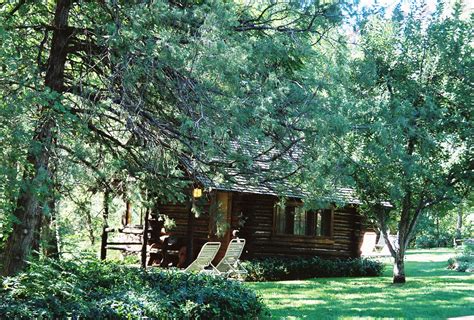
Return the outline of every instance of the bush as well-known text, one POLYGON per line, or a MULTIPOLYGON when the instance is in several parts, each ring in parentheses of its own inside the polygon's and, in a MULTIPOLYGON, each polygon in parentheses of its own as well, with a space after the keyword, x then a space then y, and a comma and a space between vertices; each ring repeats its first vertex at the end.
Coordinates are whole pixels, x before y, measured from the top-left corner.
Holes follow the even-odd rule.
POLYGON ((461 272, 474 272, 474 241, 469 239, 464 242, 460 254, 455 257, 448 260, 448 268, 461 272))
POLYGON ((469 255, 474 256, 474 239, 466 239, 463 244, 462 249, 462 254, 465 255, 469 255))
POLYGON ((145 270, 109 262, 91 260, 80 263, 47 261, 31 264, 28 271, 17 276, 4 278, 0 293, 0 318, 28 319, 32 318, 47 319, 57 318, 88 319, 138 319, 145 317, 152 319, 254 319, 266 313, 266 309, 258 296, 239 282, 206 275, 183 273, 175 271, 145 270))
POLYGON ((453 237, 448 234, 442 234, 437 237, 434 235, 425 235, 417 236, 415 240, 415 244, 416 248, 420 248, 427 249, 425 248, 446 247, 452 247, 453 245, 453 237))
POLYGON ((317 257, 309 258, 295 258, 289 259, 285 258, 268 258, 242 262, 243 267, 248 271, 247 281, 268 281, 291 280, 304 279, 318 277, 335 277, 358 276, 378 276, 382 274, 384 265, 378 261, 358 258, 356 259, 348 259, 328 260, 317 257))

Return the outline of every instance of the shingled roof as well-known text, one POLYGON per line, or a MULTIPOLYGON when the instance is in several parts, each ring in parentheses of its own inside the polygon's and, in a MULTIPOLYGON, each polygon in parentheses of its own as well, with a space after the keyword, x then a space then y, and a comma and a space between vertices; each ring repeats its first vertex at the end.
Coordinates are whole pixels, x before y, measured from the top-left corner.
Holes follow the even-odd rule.
MULTIPOLYGON (((210 170, 206 171, 198 168, 195 164, 189 161, 184 162, 188 172, 192 175, 197 182, 207 189, 266 195, 280 196, 296 198, 304 198, 306 194, 302 188, 293 185, 283 176, 272 179, 268 177, 277 176, 282 173, 271 170, 278 170, 277 161, 283 162, 293 170, 298 167, 298 162, 302 155, 301 149, 295 144, 286 149, 283 154, 278 148, 267 147, 266 149, 255 142, 251 143, 247 141, 243 143, 231 142, 228 150, 233 153, 253 158, 250 166, 246 168, 237 168, 231 164, 227 165, 221 166, 218 174, 210 170)), ((361 202, 357 199, 353 188, 334 188, 333 194, 323 199, 327 201, 343 202, 353 204, 360 204, 361 202)), ((225 162, 222 156, 213 160, 225 162)))

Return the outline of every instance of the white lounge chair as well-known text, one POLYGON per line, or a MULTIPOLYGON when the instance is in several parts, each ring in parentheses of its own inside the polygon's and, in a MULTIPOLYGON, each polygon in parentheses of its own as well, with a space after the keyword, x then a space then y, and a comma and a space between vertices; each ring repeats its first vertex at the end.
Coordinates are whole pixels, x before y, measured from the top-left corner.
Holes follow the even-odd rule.
POLYGON ((230 241, 224 256, 221 260, 216 267, 216 269, 220 274, 228 277, 235 275, 240 278, 244 276, 248 273, 245 268, 242 267, 239 260, 244 248, 246 242, 245 239, 234 239, 230 241))
POLYGON ((369 257, 374 256, 375 252, 377 234, 374 232, 365 232, 363 236, 363 239, 362 244, 360 249, 361 253, 361 257, 369 257))
MULTIPOLYGON (((381 250, 377 256, 382 258, 386 258, 390 259, 392 256, 392 255, 388 246, 384 240, 385 245, 384 246, 381 250)), ((392 247, 395 251, 398 247, 398 235, 392 235, 388 234, 388 240, 392 246, 392 247)))
POLYGON ((375 248, 378 250, 382 250, 386 245, 384 238, 382 233, 380 232, 378 241, 377 242, 375 248))
POLYGON ((206 242, 202 247, 198 255, 194 261, 183 271, 186 272, 208 272, 207 267, 211 267, 210 272, 218 272, 212 264, 212 262, 217 254, 221 244, 220 242, 206 242))
POLYGON ((398 249, 399 248, 398 237, 399 239, 398 233, 395 235, 389 235, 389 241, 391 242, 392 246, 394 249, 398 249))
MULTIPOLYGON (((391 254, 388 245, 387 245, 385 240, 382 234, 381 237, 384 242, 384 244, 382 248, 380 249, 379 256, 391 256, 391 254)), ((390 237, 394 237, 390 235, 388 235, 390 241, 390 237)), ((393 243, 392 244, 393 246, 393 243)))

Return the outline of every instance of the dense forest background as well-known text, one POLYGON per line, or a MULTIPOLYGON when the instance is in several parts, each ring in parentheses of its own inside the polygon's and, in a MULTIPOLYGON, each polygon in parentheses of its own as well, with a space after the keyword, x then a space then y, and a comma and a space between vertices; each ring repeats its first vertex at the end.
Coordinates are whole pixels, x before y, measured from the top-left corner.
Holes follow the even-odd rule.
POLYGON ((119 226, 126 210, 132 211, 132 221, 139 221, 155 201, 183 201, 188 196, 182 191, 189 186, 189 170, 183 169, 183 162, 193 168, 193 172, 206 172, 219 181, 230 180, 226 168, 248 174, 256 169, 251 165, 271 150, 277 150, 263 176, 275 180, 284 180, 307 191, 307 206, 318 207, 322 198, 341 186, 353 188, 364 204, 364 213, 384 231, 399 232, 399 247, 390 248, 404 278, 403 265, 404 250, 410 245, 430 246, 451 245, 454 238, 472 236, 473 128, 472 116, 473 19, 463 2, 438 3, 436 7, 415 1, 384 10, 381 6, 362 9, 354 3, 314 1, 287 2, 179 1, 79 1, 67 0, 33 2, 19 1, 0 4, 0 243, 4 275, 20 271, 29 255, 66 256, 85 251, 96 254, 105 213, 110 226, 119 226), (304 153, 296 161, 289 152, 296 147, 304 153), (243 153, 232 146, 254 141, 243 153), (381 210, 377 205, 387 200, 393 207, 381 210))

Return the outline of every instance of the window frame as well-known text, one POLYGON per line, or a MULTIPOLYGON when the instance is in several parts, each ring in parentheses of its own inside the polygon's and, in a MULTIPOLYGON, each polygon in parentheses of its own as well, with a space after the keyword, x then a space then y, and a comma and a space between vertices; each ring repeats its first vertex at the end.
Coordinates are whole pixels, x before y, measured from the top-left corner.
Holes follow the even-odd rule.
MULTIPOLYGON (((327 239, 332 240, 334 236, 334 216, 335 208, 332 204, 329 208, 314 210, 307 211, 307 210, 304 211, 306 215, 308 214, 310 212, 314 212, 321 211, 330 210, 329 214, 328 231, 328 235, 305 235, 289 233, 283 233, 278 231, 278 221, 277 221, 279 201, 274 202, 273 217, 273 223, 272 234, 273 236, 284 237, 302 238, 311 239, 327 239)), ((285 203, 285 208, 288 206, 299 207, 303 207, 303 202, 295 200, 287 200, 285 203)), ((314 215, 314 223, 313 228, 316 229, 317 219, 316 215, 314 215)), ((305 221, 306 224, 309 218, 306 216, 305 221)))

